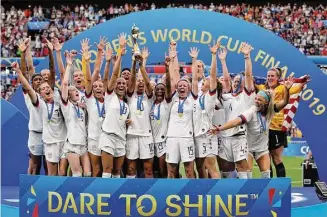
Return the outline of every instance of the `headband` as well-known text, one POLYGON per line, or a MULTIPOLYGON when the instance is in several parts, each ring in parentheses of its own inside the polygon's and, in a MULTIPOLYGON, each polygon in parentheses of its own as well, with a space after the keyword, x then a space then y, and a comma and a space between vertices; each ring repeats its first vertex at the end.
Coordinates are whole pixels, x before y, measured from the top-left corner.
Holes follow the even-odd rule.
POLYGON ((268 103, 270 101, 270 97, 268 96, 266 92, 261 90, 262 91, 260 91, 256 94, 259 95, 265 98, 265 99, 268 103))

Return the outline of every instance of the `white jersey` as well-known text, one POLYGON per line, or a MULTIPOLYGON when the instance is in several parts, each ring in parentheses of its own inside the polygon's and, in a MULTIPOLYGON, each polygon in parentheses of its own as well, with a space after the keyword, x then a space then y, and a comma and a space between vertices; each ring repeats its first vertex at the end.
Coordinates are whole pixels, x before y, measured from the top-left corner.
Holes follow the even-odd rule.
POLYGON ((75 105, 71 102, 68 99, 68 103, 62 102, 61 108, 63 115, 64 116, 67 129, 67 139, 71 144, 76 145, 85 145, 86 143, 86 136, 87 138, 86 129, 86 119, 85 115, 86 113, 83 108, 80 107, 75 105))
POLYGON ((56 87, 55 86, 53 90, 54 92, 54 100, 60 101, 61 99, 61 95, 60 90, 56 87))
POLYGON ((150 115, 151 121, 151 125, 154 139, 154 143, 159 143, 165 141, 166 139, 168 127, 169 118, 172 104, 172 102, 168 103, 164 99, 161 103, 155 104, 155 102, 152 106, 150 115))
POLYGON ((132 124, 128 127, 127 134, 131 135, 144 136, 152 136, 152 132, 150 120, 150 112, 153 101, 153 96, 151 100, 148 97, 145 93, 139 97, 135 91, 131 97, 127 96, 128 105, 130 109, 130 118, 132 122, 132 124))
POLYGON ((254 105, 253 105, 240 116, 241 117, 243 122, 246 123, 247 127, 247 138, 249 151, 254 151, 258 152, 267 150, 268 146, 269 136, 269 132, 268 134, 269 129, 270 121, 267 121, 265 117, 260 114, 262 113, 257 112, 256 106, 254 105), (258 150, 261 149, 263 150, 258 150))
MULTIPOLYGON (((223 101, 222 99, 223 106, 225 113, 225 122, 227 122, 236 118, 249 108, 250 106, 254 105, 255 93, 253 92, 249 94, 244 91, 243 91, 238 94, 239 95, 231 94, 223 94, 223 101)), ((246 125, 243 125, 224 131, 223 134, 224 137, 229 137, 235 135, 239 133, 245 133, 246 129, 246 125)))
MULTIPOLYGON (((27 108, 29 112, 29 122, 28 127, 30 131, 32 131, 42 133, 42 116, 38 109, 34 107, 34 106, 27 92, 24 91, 26 90, 23 90, 25 103, 27 108)), ((38 98, 39 100, 40 98, 40 97, 38 93, 36 93, 38 98)))
POLYGON ((126 141, 126 135, 127 131, 126 125, 126 121, 130 112, 129 108, 127 103, 126 103, 122 100, 120 100, 114 91, 112 92, 107 92, 105 96, 105 103, 106 113, 105 118, 102 125, 102 130, 107 133, 110 134, 114 134, 118 136, 125 141, 126 141))
POLYGON ((54 99, 53 103, 48 103, 38 97, 38 102, 35 106, 38 108, 42 115, 43 130, 42 135, 42 139, 44 143, 49 144, 61 142, 64 142, 66 139, 67 131, 63 115, 60 108, 62 103, 61 100, 55 99, 54 99))
POLYGON ((91 94, 90 96, 86 96, 86 98, 85 98, 88 117, 88 128, 87 126, 88 132, 88 138, 98 141, 101 133, 102 131, 101 127, 103 123, 105 115, 105 103, 98 100, 91 94))
POLYGON ((186 138, 192 137, 192 139, 194 135, 193 124, 193 114, 194 100, 193 96, 189 96, 185 99, 180 99, 177 93, 176 93, 172 100, 172 106, 170 114, 170 118, 169 122, 168 127, 167 137, 186 138))
POLYGON ((82 103, 86 103, 86 99, 85 90, 80 91, 82 90, 77 90, 79 91, 80 101, 78 102, 82 103))
MULTIPOLYGON (((219 105, 221 105, 220 101, 217 99, 216 98, 216 103, 214 112, 213 119, 212 118, 213 125, 220 126, 224 124, 225 122, 225 110, 223 108, 219 109, 219 105)), ((218 133, 217 137, 221 137, 221 133, 218 133)))
POLYGON ((194 136, 196 137, 207 133, 208 131, 212 126, 212 121, 214 113, 214 110, 216 102, 216 90, 213 92, 208 92, 205 94, 200 96, 195 100, 194 101, 193 118, 194 130, 194 136))

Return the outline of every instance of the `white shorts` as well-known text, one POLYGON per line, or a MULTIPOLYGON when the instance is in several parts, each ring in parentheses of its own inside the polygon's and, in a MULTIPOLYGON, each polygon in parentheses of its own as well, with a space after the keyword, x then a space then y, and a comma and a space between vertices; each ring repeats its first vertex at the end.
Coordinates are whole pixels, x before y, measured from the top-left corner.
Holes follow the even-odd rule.
POLYGON ((211 136, 213 137, 209 137, 209 142, 210 140, 209 147, 209 153, 207 157, 216 157, 218 154, 218 138, 215 136, 211 136))
POLYGON ((166 153, 166 162, 168 163, 172 163, 177 164, 180 162, 190 162, 194 161, 195 157, 195 146, 193 137, 189 138, 167 138, 166 143, 167 148, 166 153))
POLYGON ((247 140, 245 135, 241 135, 241 136, 228 137, 222 138, 222 149, 220 155, 219 153, 219 157, 229 162, 237 162, 243 160, 247 160, 248 155, 248 151, 247 140))
POLYGON ((255 152, 257 151, 254 152, 252 151, 249 151, 249 153, 256 161, 266 154, 269 154, 269 151, 267 146, 267 150, 255 152))
POLYGON ((68 153, 74 153, 80 156, 85 155, 83 154, 87 153, 87 145, 85 144, 73 144, 68 141, 66 141, 64 145, 64 152, 67 156, 68 153))
POLYGON ((66 158, 66 154, 64 152, 64 147, 63 149, 64 143, 65 142, 57 142, 59 143, 54 143, 48 144, 44 143, 44 148, 46 160, 53 163, 59 163, 60 159, 66 158))
POLYGON ((210 146, 212 146, 210 140, 209 136, 207 134, 203 134, 203 135, 198 136, 194 138, 195 146, 195 157, 198 158, 204 158, 208 156, 211 152, 210 146))
POLYGON ((166 141, 162 141, 164 142, 159 142, 154 144, 154 146, 155 156, 159 158, 159 157, 163 156, 166 152, 166 141))
POLYGON ((100 150, 112 155, 112 156, 116 157, 120 157, 125 156, 126 152, 126 141, 125 141, 116 135, 114 134, 110 134, 103 132, 102 132, 99 139, 99 148, 100 150))
POLYGON ((33 131, 29 131, 28 144, 29 152, 34 155, 36 156, 40 156, 44 155, 44 147, 42 139, 42 133, 37 133, 33 131))
POLYGON ((89 153, 91 153, 93 155, 97 156, 101 156, 101 151, 99 147, 99 141, 89 138, 88 139, 88 148, 87 148, 89 153))
POLYGON ((154 157, 154 148, 153 137, 151 136, 141 136, 131 135, 127 135, 126 151, 126 155, 127 159, 133 160, 138 159, 150 159, 154 157))
POLYGON ((218 147, 217 145, 218 149, 217 147, 217 154, 218 156, 223 153, 223 146, 222 145, 223 141, 223 137, 219 136, 217 138, 218 147))

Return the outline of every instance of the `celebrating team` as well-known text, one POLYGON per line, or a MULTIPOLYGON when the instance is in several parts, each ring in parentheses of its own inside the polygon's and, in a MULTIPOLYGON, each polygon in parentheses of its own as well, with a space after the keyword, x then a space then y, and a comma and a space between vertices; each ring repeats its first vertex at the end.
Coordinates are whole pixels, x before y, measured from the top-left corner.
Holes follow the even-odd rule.
MULTIPOLYGON (((269 129, 272 120, 288 103, 290 91, 300 91, 292 87, 295 79, 291 77, 282 82, 278 81, 281 76, 281 69, 273 68, 268 71, 268 84, 262 88, 255 86, 252 74, 252 64, 250 55, 252 48, 248 43, 243 43, 241 49, 245 62, 245 71, 231 79, 226 64, 227 49, 220 47, 220 42, 208 47, 212 57, 209 77, 204 77, 204 63, 197 59, 199 52, 198 48, 191 48, 189 54, 192 60, 192 77, 180 77, 176 42, 171 42, 165 60, 166 72, 159 83, 153 84, 148 77, 145 67, 149 52, 144 48, 140 54, 134 54, 131 69, 121 69, 122 59, 126 52, 126 35, 122 33, 119 37, 119 49, 115 55, 106 46, 106 39, 102 37, 97 45, 97 53, 92 75, 90 64, 89 39, 81 41, 84 74, 74 66, 74 58, 78 55, 76 51, 65 52, 66 66, 64 66, 61 55, 62 44, 56 39, 53 43, 46 41, 50 51, 49 60, 49 70, 44 70, 39 74, 35 74, 29 47, 29 40, 21 41, 19 47, 22 53, 20 68, 16 62, 12 66, 17 72, 22 85, 26 104, 30 114, 28 147, 30 152, 29 174, 39 174, 43 160, 47 175, 67 175, 68 165, 73 177, 88 177, 119 178, 123 176, 127 178, 143 177, 154 178, 154 170, 159 172, 159 177, 179 178, 179 164, 183 162, 186 178, 196 178, 195 165, 199 178, 220 178, 220 173, 217 168, 217 160, 223 178, 236 177, 244 179, 252 177, 252 159, 255 159, 260 169, 262 178, 270 178, 270 144, 273 137, 269 129), (53 51, 55 51, 61 80, 61 88, 55 81, 55 75, 53 51), (217 79, 217 55, 221 62, 223 74, 222 78, 217 79), (100 69, 105 60, 105 70, 101 80, 100 69), (113 66, 113 71, 109 80, 111 62, 113 66), (275 89, 278 89, 278 97, 275 97, 275 89)), ((273 155, 273 162, 281 156, 279 150, 277 156, 273 155)), ((277 134, 274 143, 281 143, 277 134)), ((275 150, 286 144, 282 143, 275 150)))

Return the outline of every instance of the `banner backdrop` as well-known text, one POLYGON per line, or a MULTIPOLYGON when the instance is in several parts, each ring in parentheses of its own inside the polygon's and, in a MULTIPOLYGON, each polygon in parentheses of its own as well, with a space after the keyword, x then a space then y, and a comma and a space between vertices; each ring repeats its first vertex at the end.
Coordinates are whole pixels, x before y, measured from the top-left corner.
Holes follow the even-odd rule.
MULTIPOLYGON (((123 67, 129 67, 131 62, 131 28, 134 23, 139 27, 140 31, 139 43, 140 47, 147 46, 151 53, 147 64, 153 64, 164 61, 164 56, 168 49, 169 40, 174 40, 178 42, 178 57, 180 62, 191 62, 188 51, 191 46, 197 46, 200 50, 199 59, 203 60, 206 65, 210 65, 211 55, 207 45, 221 38, 221 45, 228 49, 227 62, 228 68, 231 73, 237 73, 244 70, 244 59, 240 51, 241 42, 249 42, 254 48, 250 56, 253 62, 253 72, 255 76, 266 77, 267 70, 271 67, 281 67, 285 72, 284 77, 292 74, 297 77, 307 74, 311 75, 312 80, 302 94, 302 98, 294 121, 296 122, 310 146, 317 164, 321 180, 327 181, 326 159, 327 147, 326 126, 327 120, 326 110, 327 102, 327 77, 316 65, 290 44, 274 34, 258 26, 234 17, 218 13, 191 9, 164 9, 133 13, 110 20, 76 36, 71 40, 65 43, 62 51, 74 49, 80 51, 80 41, 85 38, 89 38, 92 45, 92 63, 95 59, 96 47, 93 43, 99 41, 100 36, 106 36, 109 40, 108 46, 116 51, 118 47, 118 34, 124 32, 128 34, 128 53, 123 59, 123 67)), ((25 107, 21 92, 17 92, 11 102, 19 109, 25 107)), ((42 68, 48 68, 48 63, 41 61, 37 68, 38 73, 42 68)), ((81 60, 77 60, 77 65, 81 67, 81 60)), ((217 68, 221 68, 220 63, 217 68)))
POLYGON ((204 216, 241 216, 256 217, 261 216, 270 217, 291 217, 291 180, 287 178, 277 179, 253 179, 249 180, 235 179, 210 180, 206 179, 123 179, 81 178, 36 176, 20 175, 20 217, 34 217, 43 216, 52 217, 103 216, 103 215, 116 217, 127 216, 151 216, 155 217, 174 216, 189 216, 193 217, 204 216))

